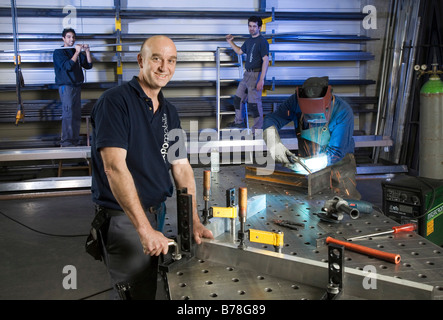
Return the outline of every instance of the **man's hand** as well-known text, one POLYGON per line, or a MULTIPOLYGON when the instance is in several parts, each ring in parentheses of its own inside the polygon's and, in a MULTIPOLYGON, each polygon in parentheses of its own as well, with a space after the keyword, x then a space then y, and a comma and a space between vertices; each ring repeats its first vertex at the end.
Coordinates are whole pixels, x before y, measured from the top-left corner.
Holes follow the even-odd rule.
POLYGON ((264 80, 262 79, 260 79, 257 83, 256 87, 257 91, 262 91, 264 87, 264 80))
POLYGON ((76 44, 75 47, 76 53, 80 53, 82 49, 82 45, 78 44, 76 44))
POLYGON ((287 149, 283 144, 280 139, 277 129, 273 125, 264 130, 263 137, 270 153, 273 159, 277 162, 283 163, 284 164, 293 163, 292 157, 297 157, 287 149))
POLYGON ((233 35, 229 34, 227 35, 225 36, 227 37, 225 37, 228 42, 229 42, 233 41, 234 37, 233 35))
POLYGON ((89 44, 83 44, 82 46, 82 50, 84 50, 86 52, 90 52, 90 49, 89 44))
POLYGON ((169 239, 165 237, 162 233, 151 228, 147 230, 139 232, 139 236, 145 255, 158 256, 162 253, 165 255, 169 252, 169 239))
POLYGON ((195 241, 197 244, 201 244, 202 240, 202 238, 213 239, 214 239, 212 232, 208 229, 199 221, 194 220, 193 227, 193 232, 195 241))

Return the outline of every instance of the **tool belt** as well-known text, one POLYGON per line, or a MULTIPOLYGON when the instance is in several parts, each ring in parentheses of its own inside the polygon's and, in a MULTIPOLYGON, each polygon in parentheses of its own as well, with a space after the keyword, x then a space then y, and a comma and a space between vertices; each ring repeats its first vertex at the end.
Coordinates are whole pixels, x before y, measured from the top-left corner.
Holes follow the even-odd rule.
POLYGON ((103 226, 109 219, 112 216, 123 215, 124 213, 123 211, 115 210, 111 213, 110 210, 103 207, 97 205, 95 209, 95 216, 91 224, 90 234, 88 236, 85 244, 85 248, 86 252, 92 256, 96 260, 102 261, 103 254, 102 241, 99 241, 98 234, 103 226))
MULTIPOLYGON (((102 237, 106 231, 103 227, 108 223, 110 218, 116 216, 121 216, 125 215, 125 211, 119 210, 111 209, 96 205, 95 212, 95 216, 91 224, 90 234, 88 236, 85 245, 85 249, 87 253, 91 255, 94 259, 102 261, 103 257, 103 253, 102 242, 104 241, 99 241, 98 235, 100 231, 102 237)), ((161 208, 162 204, 158 205, 149 207, 146 211, 155 215, 160 208, 161 208)))

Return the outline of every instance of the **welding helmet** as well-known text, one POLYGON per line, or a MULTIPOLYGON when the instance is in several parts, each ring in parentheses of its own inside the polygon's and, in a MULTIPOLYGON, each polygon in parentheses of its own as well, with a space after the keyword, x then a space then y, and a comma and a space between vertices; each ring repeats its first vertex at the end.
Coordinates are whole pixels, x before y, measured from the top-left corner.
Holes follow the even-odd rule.
POLYGON ((297 87, 296 92, 299 105, 305 119, 308 123, 325 123, 329 122, 331 111, 332 87, 328 83, 328 77, 311 77, 305 81, 302 87, 297 87))

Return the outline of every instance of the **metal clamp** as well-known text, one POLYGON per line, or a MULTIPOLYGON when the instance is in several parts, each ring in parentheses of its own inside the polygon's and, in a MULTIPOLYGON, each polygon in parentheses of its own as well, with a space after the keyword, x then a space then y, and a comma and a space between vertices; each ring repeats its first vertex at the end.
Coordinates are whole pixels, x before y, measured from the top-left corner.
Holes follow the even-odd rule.
POLYGON ((176 261, 176 260, 180 260, 182 257, 181 253, 180 252, 179 247, 176 241, 175 241, 171 239, 168 243, 168 246, 174 246, 175 248, 174 252, 172 254, 172 259, 176 261))
POLYGON ((276 252, 281 253, 281 249, 283 248, 284 242, 283 237, 284 239, 284 233, 280 231, 276 232, 272 232, 252 229, 249 229, 249 241, 252 242, 261 243, 271 245, 275 246, 274 247, 276 252))

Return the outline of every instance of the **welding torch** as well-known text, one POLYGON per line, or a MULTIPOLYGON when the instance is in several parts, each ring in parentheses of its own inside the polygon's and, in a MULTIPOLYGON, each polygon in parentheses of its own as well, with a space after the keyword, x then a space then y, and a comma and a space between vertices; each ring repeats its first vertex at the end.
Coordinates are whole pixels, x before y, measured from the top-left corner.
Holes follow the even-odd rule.
POLYGON ((300 164, 310 175, 312 173, 311 169, 300 159, 300 157, 293 155, 289 157, 289 161, 292 163, 296 163, 300 164))
POLYGON ((413 231, 417 229, 417 224, 413 223, 409 223, 399 226, 395 226, 390 230, 382 232, 366 235, 351 238, 345 239, 349 241, 365 238, 368 238, 378 236, 389 234, 394 234, 402 232, 409 232, 413 231))

